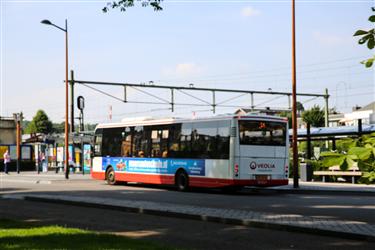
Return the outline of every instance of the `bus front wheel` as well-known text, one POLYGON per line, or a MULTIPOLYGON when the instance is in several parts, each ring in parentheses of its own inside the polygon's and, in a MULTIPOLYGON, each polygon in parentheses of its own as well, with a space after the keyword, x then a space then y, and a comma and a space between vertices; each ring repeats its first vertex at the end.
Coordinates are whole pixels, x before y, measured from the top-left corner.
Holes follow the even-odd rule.
POLYGON ((108 169, 106 173, 106 180, 107 184, 112 185, 116 184, 115 173, 112 167, 108 168, 108 169))
POLYGON ((175 179, 175 183, 178 190, 181 191, 187 191, 189 187, 189 178, 187 174, 184 170, 180 170, 176 175, 175 179))

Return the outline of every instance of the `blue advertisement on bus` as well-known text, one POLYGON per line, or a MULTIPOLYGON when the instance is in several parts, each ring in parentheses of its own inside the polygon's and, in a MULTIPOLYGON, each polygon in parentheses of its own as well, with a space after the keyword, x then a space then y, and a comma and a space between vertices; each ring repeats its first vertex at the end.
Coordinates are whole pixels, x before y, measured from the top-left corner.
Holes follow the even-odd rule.
POLYGON ((115 171, 119 172, 140 173, 167 174, 175 174, 177 169, 182 168, 190 175, 201 176, 205 176, 205 160, 197 159, 176 159, 154 158, 150 159, 140 158, 134 158, 112 157, 108 157, 106 158, 102 158, 102 169, 105 170, 108 165, 111 165, 115 171))

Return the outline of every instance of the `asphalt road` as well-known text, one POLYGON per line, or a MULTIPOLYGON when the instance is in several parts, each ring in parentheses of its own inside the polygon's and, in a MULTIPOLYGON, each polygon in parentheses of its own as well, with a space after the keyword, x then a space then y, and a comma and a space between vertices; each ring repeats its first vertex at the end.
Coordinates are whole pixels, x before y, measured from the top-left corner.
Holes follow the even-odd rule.
POLYGON ((79 196, 87 196, 103 198, 124 199, 142 201, 165 202, 173 204, 179 204, 218 208, 226 208, 247 210, 280 214, 288 214, 310 216, 318 218, 327 218, 332 219, 356 221, 375 224, 375 199, 374 195, 363 195, 307 194, 283 194, 275 192, 258 193, 247 190, 236 194, 223 194, 222 192, 214 190, 202 190, 196 189, 191 192, 177 192, 172 188, 156 186, 126 185, 107 186, 103 181, 87 180, 56 181, 49 184, 35 184, 31 183, 0 181, 0 193, 24 193, 28 194, 37 193, 43 193, 57 195, 61 194, 79 196))
MULTIPOLYGON (((148 240, 171 246, 187 249, 280 249, 338 249, 342 250, 349 249, 375 249, 375 243, 312 235, 300 233, 279 231, 264 229, 189 220, 138 214, 132 214, 119 211, 44 203, 19 200, 12 200, 0 199, 0 218, 7 218, 36 221, 48 225, 55 224, 113 233, 143 240, 148 240)), ((16 191, 13 189, 2 190, 6 192, 16 191)))

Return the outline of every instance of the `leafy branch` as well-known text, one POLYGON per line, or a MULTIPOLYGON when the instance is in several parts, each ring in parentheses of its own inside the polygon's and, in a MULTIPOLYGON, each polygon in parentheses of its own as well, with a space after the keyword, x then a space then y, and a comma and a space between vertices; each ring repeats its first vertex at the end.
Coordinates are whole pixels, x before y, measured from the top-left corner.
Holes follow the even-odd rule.
MULTIPOLYGON (((375 30, 374 28, 367 31, 365 30, 357 30, 354 34, 353 36, 361 36, 361 37, 358 41, 359 44, 362 45, 367 43, 367 45, 368 49, 372 50, 375 46, 375 30)), ((369 68, 370 67, 373 65, 375 58, 375 54, 373 57, 368 59, 361 62, 362 64, 366 64, 364 65, 369 68)), ((375 22, 375 15, 371 15, 368 20, 373 23, 375 22)), ((375 7, 372 7, 372 11, 375 12, 375 7)))
POLYGON ((135 2, 141 2, 142 7, 145 7, 150 6, 156 11, 161 11, 162 9, 162 7, 160 5, 161 1, 164 1, 162 0, 120 0, 118 1, 108 2, 106 7, 105 7, 101 10, 105 13, 106 13, 111 9, 121 9, 119 10, 123 12, 126 11, 129 7, 133 7, 135 4, 135 2))

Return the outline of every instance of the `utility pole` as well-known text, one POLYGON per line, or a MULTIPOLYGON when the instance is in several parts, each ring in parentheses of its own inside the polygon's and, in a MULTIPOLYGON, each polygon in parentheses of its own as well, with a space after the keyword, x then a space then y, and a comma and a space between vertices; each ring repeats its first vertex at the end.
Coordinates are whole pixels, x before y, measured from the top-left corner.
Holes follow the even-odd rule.
POLYGON ((20 173, 20 169, 21 153, 21 146, 22 142, 21 135, 21 122, 23 118, 23 117, 22 113, 14 113, 13 116, 16 123, 16 154, 17 158, 16 163, 16 169, 18 174, 20 173))
POLYGON ((328 100, 329 96, 328 94, 328 90, 326 87, 325 92, 325 97, 324 95, 325 103, 325 127, 329 127, 329 107, 328 100))
MULTIPOLYGON (((325 103, 325 107, 324 109, 325 113, 325 127, 329 127, 329 107, 328 100, 329 96, 328 94, 328 90, 326 87, 325 92, 325 97, 324 95, 325 103)), ((327 140, 326 139, 325 143, 327 150, 329 147, 329 141, 327 140)))
POLYGON ((297 137, 297 120, 296 97, 296 58, 295 31, 295 0, 292 0, 292 126, 293 132, 292 139, 293 161, 293 187, 295 188, 299 188, 298 177, 299 173, 298 172, 298 160, 297 137))
POLYGON ((74 123, 74 72, 75 71, 71 70, 71 79, 70 83, 71 95, 71 130, 70 130, 72 134, 75 130, 74 123))

